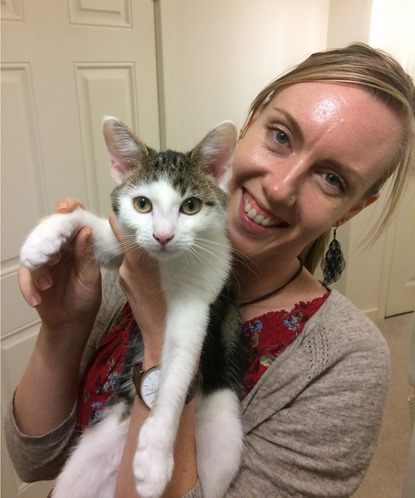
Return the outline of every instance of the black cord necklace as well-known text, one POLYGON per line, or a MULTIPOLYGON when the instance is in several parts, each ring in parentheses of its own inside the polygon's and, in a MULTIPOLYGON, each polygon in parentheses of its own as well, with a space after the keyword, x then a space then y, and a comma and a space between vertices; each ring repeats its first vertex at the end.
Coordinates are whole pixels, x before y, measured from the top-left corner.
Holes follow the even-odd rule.
POLYGON ((295 280, 300 274, 302 271, 304 266, 303 261, 299 258, 298 257, 299 263, 299 267, 291 278, 284 284, 278 288, 260 297, 253 299, 253 300, 238 304, 241 307, 245 306, 249 304, 253 304, 266 299, 276 294, 282 290, 295 280))

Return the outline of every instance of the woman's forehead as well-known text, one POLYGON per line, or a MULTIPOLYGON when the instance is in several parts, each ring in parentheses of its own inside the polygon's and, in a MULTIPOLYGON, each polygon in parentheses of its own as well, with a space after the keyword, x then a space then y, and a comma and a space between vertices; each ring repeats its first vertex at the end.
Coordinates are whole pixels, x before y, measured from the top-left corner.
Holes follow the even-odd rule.
POLYGON ((356 85, 326 82, 308 82, 295 84, 285 88, 274 97, 258 117, 267 121, 285 124, 295 140, 303 141, 309 145, 319 145, 319 153, 343 162, 362 171, 371 183, 381 177, 397 155, 403 133, 403 124, 395 112, 363 88, 356 85))

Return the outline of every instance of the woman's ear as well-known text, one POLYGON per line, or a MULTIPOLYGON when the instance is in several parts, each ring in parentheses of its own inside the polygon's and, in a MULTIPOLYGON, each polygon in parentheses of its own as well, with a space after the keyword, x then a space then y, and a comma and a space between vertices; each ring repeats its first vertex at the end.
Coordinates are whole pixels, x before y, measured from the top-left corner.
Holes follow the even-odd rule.
POLYGON ((366 199, 361 201, 354 206, 346 213, 341 218, 334 227, 339 226, 343 224, 350 219, 355 216, 359 213, 364 209, 374 203, 380 197, 380 193, 377 193, 366 199))

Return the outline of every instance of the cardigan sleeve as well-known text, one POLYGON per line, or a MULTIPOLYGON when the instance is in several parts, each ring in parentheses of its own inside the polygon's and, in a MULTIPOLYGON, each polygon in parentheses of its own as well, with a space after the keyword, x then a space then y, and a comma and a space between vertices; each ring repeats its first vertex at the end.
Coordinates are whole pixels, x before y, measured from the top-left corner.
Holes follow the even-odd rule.
MULTIPOLYGON (((22 433, 17 425, 13 411, 13 401, 11 399, 5 417, 5 437, 11 459, 19 477, 25 482, 54 479, 65 462, 74 440, 74 433, 77 421, 77 402, 67 418, 57 427, 49 433, 39 436, 28 436, 22 433)), ((101 308, 98 314, 82 359, 80 376, 86 367, 95 350, 103 339, 109 332, 119 317, 125 298, 117 282, 119 272, 113 271, 103 273, 103 295, 101 308)))
POLYGON ((13 412, 13 399, 9 403, 5 419, 4 427, 8 450, 16 471, 20 479, 25 482, 31 482, 54 479, 58 474, 66 459, 69 451, 72 445, 72 441, 77 419, 77 404, 75 404, 67 419, 62 422, 58 427, 48 433, 41 436, 27 436, 21 432, 16 423, 13 412))

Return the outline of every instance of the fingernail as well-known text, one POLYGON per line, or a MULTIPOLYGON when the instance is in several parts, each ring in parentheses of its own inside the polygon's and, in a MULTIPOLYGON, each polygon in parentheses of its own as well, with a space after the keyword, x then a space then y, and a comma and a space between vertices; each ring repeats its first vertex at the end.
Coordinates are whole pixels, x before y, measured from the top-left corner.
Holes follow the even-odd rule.
POLYGON ((88 242, 89 244, 92 234, 92 228, 88 227, 89 229, 87 233, 86 234, 86 240, 85 238, 86 242, 88 242))
POLYGON ((35 307, 39 305, 39 300, 34 296, 30 296, 29 301, 29 303, 31 307, 35 307))
POLYGON ((68 208, 68 205, 65 203, 59 203, 57 206, 55 211, 58 212, 67 212, 68 208))
POLYGON ((48 263, 48 266, 53 266, 57 264, 61 261, 61 254, 59 253, 55 253, 57 254, 52 255, 48 263))
POLYGON ((40 276, 38 280, 38 288, 42 291, 44 291, 50 288, 52 284, 50 281, 50 280, 43 276, 40 276))

